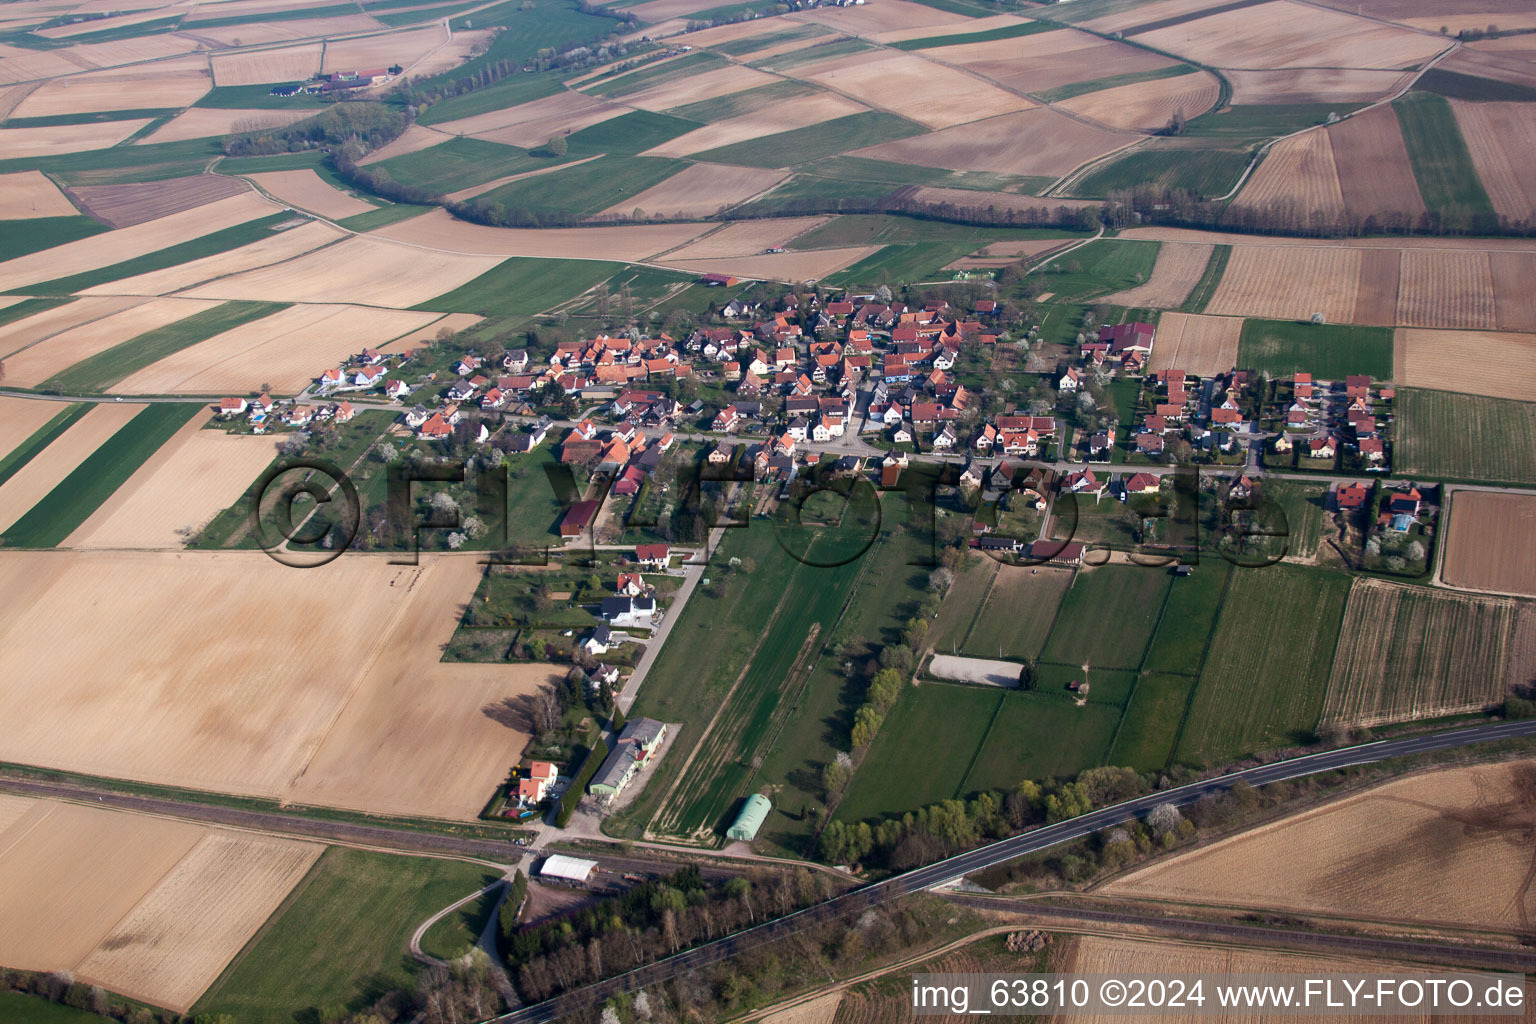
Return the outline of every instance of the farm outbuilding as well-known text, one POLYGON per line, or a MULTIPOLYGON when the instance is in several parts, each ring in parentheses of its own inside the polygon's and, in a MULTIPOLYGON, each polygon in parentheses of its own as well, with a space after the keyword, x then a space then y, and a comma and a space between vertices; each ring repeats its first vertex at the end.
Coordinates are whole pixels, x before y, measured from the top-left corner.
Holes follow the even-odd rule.
POLYGON ((746 802, 741 812, 727 831, 727 837, 734 840, 753 841, 773 806, 768 798, 760 794, 753 794, 746 802))
POLYGON ((578 885, 588 883, 599 867, 596 861, 575 858, 559 854, 553 854, 547 857, 539 869, 539 879, 562 884, 578 885))

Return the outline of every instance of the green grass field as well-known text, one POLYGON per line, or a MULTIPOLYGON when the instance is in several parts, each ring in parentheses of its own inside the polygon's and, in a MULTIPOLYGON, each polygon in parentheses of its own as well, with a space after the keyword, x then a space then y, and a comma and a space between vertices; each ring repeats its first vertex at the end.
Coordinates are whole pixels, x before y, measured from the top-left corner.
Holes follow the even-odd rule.
POLYGON ((1445 98, 1432 93, 1412 92, 1393 103, 1415 176, 1425 205, 1431 210, 1443 213, 1453 210, 1489 215, 1493 213, 1491 202, 1480 180, 1454 114, 1445 98))
POLYGON ((39 157, 7 159, 0 153, 0 173, 28 170, 42 170, 68 186, 142 182, 202 173, 209 161, 221 155, 218 138, 203 138, 178 142, 141 145, 122 145, 101 149, 39 157))
POLYGON ((242 1024, 291 1024, 295 1020, 316 1019, 335 1006, 361 1012, 381 990, 407 985, 416 968, 405 947, 412 930, 433 912, 478 889, 496 876, 483 865, 441 859, 408 857, 331 846, 277 912, 197 1004, 196 1013, 229 1013, 242 1024))
POLYGON ((525 211, 536 217, 582 218, 598 213, 611 206, 619 205, 626 214, 630 212, 626 201, 686 167, 683 161, 653 157, 612 156, 599 158, 576 166, 512 182, 477 197, 476 202, 525 211))
POLYGON ((1202 560, 1189 577, 1175 577, 1170 585, 1167 602, 1143 667, 1152 672, 1195 674, 1199 671, 1211 633, 1214 628, 1231 569, 1231 565, 1218 558, 1213 557, 1202 560))
POLYGON ((468 137, 458 137, 435 146, 382 161, 375 166, 390 175, 397 182, 445 194, 503 177, 558 164, 560 160, 550 157, 535 156, 523 149, 468 137))
POLYGON ((435 207, 400 203, 386 205, 369 211, 340 219, 336 223, 347 229, 358 232, 367 232, 430 212, 435 207))
POLYGON ((88 1012, 48 1001, 40 997, 13 992, 0 992, 0 1019, 9 1024, 101 1024, 108 1019, 88 1012))
POLYGON ((1138 680, 1131 701, 1107 759, 1108 763, 1144 771, 1156 771, 1165 767, 1170 759, 1195 681, 1195 676, 1145 673, 1138 680))
POLYGON ((88 403, 62 404, 56 415, 10 451, 0 458, 0 486, 4 483, 93 407, 88 403))
POLYGON ((443 312, 465 311, 498 318, 526 318, 567 300, 608 278, 615 272, 615 264, 607 262, 572 260, 549 260, 516 257, 505 260, 492 269, 456 289, 413 308, 443 312))
POLYGON ((421 938, 421 948, 426 954, 446 960, 458 959, 475 946, 500 899, 500 890, 493 889, 437 922, 421 938))
POLYGON ((902 696, 885 720, 838 807, 837 818, 847 821, 896 815, 958 795, 1004 701, 1004 691, 994 688, 929 682, 902 696))
MULTIPOLYGON (((1091 700, 1081 707, 1062 692, 1007 692, 1004 697, 985 742, 977 751, 970 770, 960 789, 966 795, 983 790, 1008 790, 1023 780, 1073 776, 1104 761, 1122 711, 1115 705, 1091 700)), ((1099 687, 1096 681, 1091 689, 1096 692, 1099 687)))
POLYGON ((1192 145, 1184 140, 1154 141, 1095 168, 1073 185, 1071 194, 1078 197, 1101 198, 1115 191, 1143 188, 1163 190, 1186 190, 1205 196, 1223 195, 1236 184, 1251 159, 1252 145, 1240 143, 1224 145, 1215 142, 1204 146, 1192 145))
POLYGON ((1062 27, 1051 22, 1035 21, 984 31, 927 37, 898 41, 891 44, 895 49, 912 50, 987 42, 1024 36, 1055 30, 1062 27))
POLYGON ((798 250, 863 245, 930 242, 965 242, 977 247, 996 241, 1064 237, 1075 237, 1077 233, 1052 229, 1023 229, 989 228, 925 220, 906 216, 882 214, 847 214, 834 217, 822 225, 795 238, 787 247, 798 250))
POLYGON ((106 225, 89 217, 81 215, 77 216, 40 218, 0 222, 0 261, 8 260, 84 238, 109 230, 106 225))
POLYGON ((1050 261, 1039 272, 1046 288, 1054 292, 1058 301, 1085 301, 1144 283, 1151 275, 1160 246, 1159 242, 1110 239, 1101 239, 1050 261))
POLYGON ((1166 570, 1124 565, 1109 565, 1079 573, 1064 598, 1042 655, 1042 660, 1073 666, 1087 664, 1097 668, 1138 669, 1158 620, 1172 577, 1166 570))
POLYGON ((568 153, 572 156, 587 156, 599 154, 635 155, 700 127, 703 122, 640 109, 624 115, 594 124, 567 137, 568 153))
POLYGON ((838 286, 857 287, 897 286, 923 281, 947 279, 951 277, 942 268, 977 248, 977 244, 967 241, 906 243, 887 245, 878 251, 840 271, 828 275, 828 282, 838 286))
POLYGON ((1536 463, 1530 456, 1536 448, 1536 404, 1449 392, 1404 388, 1398 390, 1394 468, 1398 473, 1457 480, 1520 484, 1536 484, 1536 463))
POLYGON ((963 639, 960 652, 973 657, 1014 659, 1038 657, 1072 577, 1070 572, 1059 570, 1033 571, 1027 568, 1003 566, 999 570, 986 601, 968 634, 963 639))
POLYGON ((50 378, 45 385, 66 394, 77 394, 103 391, 140 369, 183 349, 238 326, 270 315, 287 307, 284 303, 229 301, 138 336, 79 362, 50 378))
POLYGON ((1340 380, 1351 374, 1367 374, 1378 380, 1391 380, 1393 370, 1393 332, 1391 328, 1336 324, 1320 324, 1292 321, 1247 319, 1242 328, 1238 357, 1240 366, 1280 377, 1288 377, 1298 371, 1310 371, 1317 379, 1340 380))
POLYGON ((913 122, 889 113, 871 111, 838 118, 807 127, 766 136, 695 154, 694 158, 701 161, 770 168, 793 166, 876 144, 924 133, 925 129, 913 122))
POLYGON ((489 86, 446 99, 430 106, 419 115, 418 123, 430 126, 512 107, 561 92, 563 76, 546 72, 533 74, 519 74, 489 86))
POLYGON ((277 224, 294 219, 293 214, 284 212, 214 232, 198 238, 102 268, 54 280, 27 286, 27 292, 45 294, 65 294, 152 271, 180 265, 201 258, 230 250, 271 236, 272 230, 277 224))
POLYGON ((1186 135, 1193 137, 1223 137, 1248 140, 1271 138, 1295 132, 1311 126, 1326 123, 1329 114, 1342 115, 1359 108, 1362 103, 1302 103, 1273 105, 1236 105, 1219 108, 1190 120, 1186 128, 1186 135))
POLYGON ((52 490, 0 535, 0 546, 38 548, 57 546, 80 525, 167 440, 204 406, 200 404, 167 403, 148 406, 97 448, 52 490))
POLYGON ((1256 751, 1310 742, 1318 723, 1350 583, 1347 573, 1277 564, 1264 568, 1235 569, 1176 754, 1179 760, 1194 764, 1212 763, 1256 751))
POLYGON ((507 517, 509 543, 542 545, 558 543, 558 522, 564 510, 545 473, 545 468, 557 464, 557 447, 547 443, 531 453, 508 457, 510 471, 507 517))
POLYGON ((1310 558, 1316 554, 1320 541, 1321 529, 1327 505, 1327 489, 1325 485, 1300 483, 1273 478, 1264 482, 1262 496, 1273 501, 1281 508, 1285 517, 1285 528, 1289 537, 1287 554, 1310 558))

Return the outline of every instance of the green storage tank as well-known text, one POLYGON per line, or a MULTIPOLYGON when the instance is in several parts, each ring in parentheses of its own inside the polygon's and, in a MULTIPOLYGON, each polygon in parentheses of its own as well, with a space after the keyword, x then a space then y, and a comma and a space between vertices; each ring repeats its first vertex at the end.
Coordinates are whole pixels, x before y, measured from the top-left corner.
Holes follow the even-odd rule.
POLYGON ((753 841, 773 806, 768 798, 760 794, 753 794, 747 801, 739 815, 727 831, 727 837, 734 840, 753 841))

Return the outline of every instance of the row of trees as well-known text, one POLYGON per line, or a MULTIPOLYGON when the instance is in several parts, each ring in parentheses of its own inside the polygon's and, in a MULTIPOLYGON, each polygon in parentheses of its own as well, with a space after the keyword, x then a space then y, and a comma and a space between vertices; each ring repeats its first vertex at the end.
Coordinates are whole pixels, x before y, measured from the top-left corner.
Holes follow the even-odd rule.
POLYGON ((539 1001, 642 965, 777 916, 823 901, 833 895, 827 876, 803 868, 790 871, 754 871, 714 885, 706 884, 698 868, 689 866, 663 879, 647 880, 621 894, 607 898, 564 917, 521 930, 507 940, 502 951, 515 974, 517 990, 526 1002, 539 1001))

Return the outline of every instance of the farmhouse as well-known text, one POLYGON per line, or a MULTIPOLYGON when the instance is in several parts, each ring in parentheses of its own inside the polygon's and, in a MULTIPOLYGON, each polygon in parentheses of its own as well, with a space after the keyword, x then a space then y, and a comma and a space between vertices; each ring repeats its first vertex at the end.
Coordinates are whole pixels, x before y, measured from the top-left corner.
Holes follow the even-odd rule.
POLYGON ((617 739, 614 750, 609 754, 589 785, 588 792, 611 801, 626 787, 636 773, 651 762, 665 739, 667 726, 663 723, 649 718, 640 718, 627 723, 617 739))
POLYGON ((664 542, 656 544, 637 545, 635 551, 636 560, 642 567, 655 571, 662 571, 666 569, 670 558, 670 546, 664 542))
POLYGON ((1099 342, 1108 344, 1108 354, 1123 361, 1128 357, 1133 357, 1138 363, 1151 353, 1155 338, 1155 328, 1150 324, 1139 321, 1102 327, 1099 336, 1099 342))

